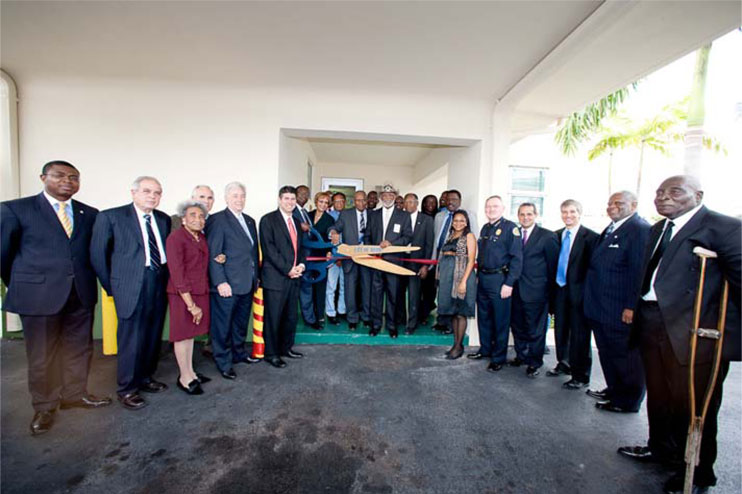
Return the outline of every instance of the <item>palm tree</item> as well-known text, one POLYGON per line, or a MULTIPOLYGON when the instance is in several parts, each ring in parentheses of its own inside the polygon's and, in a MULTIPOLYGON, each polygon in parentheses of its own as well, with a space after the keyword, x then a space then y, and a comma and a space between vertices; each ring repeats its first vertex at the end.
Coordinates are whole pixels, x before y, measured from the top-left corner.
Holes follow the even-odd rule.
POLYGON ((685 136, 686 143, 684 168, 686 174, 699 175, 701 159, 701 152, 704 146, 703 140, 705 136, 703 128, 705 116, 705 87, 710 50, 712 46, 710 42, 697 51, 693 82, 689 103, 687 125, 685 136))
MULTIPOLYGON (((564 155, 574 155, 580 143, 587 140, 600 129, 601 123, 605 118, 615 115, 621 104, 629 96, 629 87, 621 89, 585 106, 583 110, 571 114, 561 122, 558 130, 555 136, 555 140, 564 155)), ((632 83, 631 88, 636 89, 637 83, 632 83)))

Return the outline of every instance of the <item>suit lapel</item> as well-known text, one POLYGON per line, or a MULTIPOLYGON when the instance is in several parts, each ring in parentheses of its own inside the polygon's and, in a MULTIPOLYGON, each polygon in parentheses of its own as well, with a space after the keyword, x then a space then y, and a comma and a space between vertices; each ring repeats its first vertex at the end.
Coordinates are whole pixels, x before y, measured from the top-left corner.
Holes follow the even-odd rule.
POLYGON ((584 228, 580 225, 575 235, 573 240, 574 244, 572 245, 568 263, 570 266, 581 254, 584 242, 583 238, 585 232, 584 228))
POLYGON ((71 205, 73 212, 73 231, 71 236, 71 240, 75 239, 79 232, 82 228, 82 226, 86 219, 82 209, 77 201, 71 199, 71 205))
POLYGON ((669 266, 673 258, 677 253, 681 244, 691 235, 703 226, 703 221, 707 214, 707 210, 704 205, 683 227, 674 237, 663 254, 658 273, 658 277, 660 276, 660 272, 664 271, 663 267, 669 266))
MULTIPOLYGON (((51 226, 55 231, 62 234, 67 237, 66 233, 53 207, 46 198, 42 192, 37 197, 37 206, 41 215, 51 226)), ((73 235, 75 230, 73 225, 73 235)))
MULTIPOLYGON (((249 243, 249 239, 238 220, 237 219, 229 208, 225 208, 225 214, 227 218, 227 221, 231 224, 231 228, 239 232, 238 234, 246 241, 249 243)), ((247 218, 244 218, 246 222, 247 225, 247 218)))
POLYGON ((127 223, 126 221, 128 227, 133 230, 134 236, 136 238, 139 245, 144 251, 145 248, 141 228, 135 207, 134 207, 133 203, 127 208, 126 213, 128 216, 127 223))

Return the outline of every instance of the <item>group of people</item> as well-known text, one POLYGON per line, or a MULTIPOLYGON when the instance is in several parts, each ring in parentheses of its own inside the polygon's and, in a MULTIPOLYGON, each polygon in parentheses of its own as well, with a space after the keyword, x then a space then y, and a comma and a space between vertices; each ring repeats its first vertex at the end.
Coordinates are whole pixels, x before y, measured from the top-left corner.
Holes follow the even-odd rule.
MULTIPOLYGON (((315 193, 311 209, 309 187, 284 186, 278 192, 278 208, 256 222, 244 212, 247 189, 237 181, 225 186, 225 210, 211 214, 215 194, 209 186, 198 185, 172 218, 158 209, 163 187, 155 177, 138 177, 131 187, 132 203, 100 212, 72 198, 80 186, 80 172, 69 162, 55 161, 45 164, 40 177, 45 189, 40 194, 2 203, 2 278, 8 289, 4 309, 20 314, 24 328, 34 415, 30 432, 38 435, 51 429, 56 408, 107 406, 112 400, 87 393, 87 380, 92 352, 93 309, 97 301, 96 277, 115 303, 118 322, 118 399, 125 408, 136 410, 147 405, 140 392, 162 392, 168 386, 155 378, 166 308, 170 308, 170 335, 179 369, 177 387, 190 395, 200 394, 209 378, 193 369, 194 337, 208 333, 214 361, 223 379, 236 379, 235 363, 257 363, 245 344, 255 289, 263 287, 265 361, 277 368, 304 356, 293 347, 299 311, 307 325, 318 330, 345 317, 351 331, 363 324, 374 337, 384 329, 395 339, 400 328, 410 335, 437 310, 436 329, 454 335, 446 359, 462 358, 468 319, 477 314, 480 348, 466 357, 488 360, 488 372, 524 365, 529 379, 538 376, 543 363, 549 314, 553 315, 557 365, 545 374, 568 377, 562 387, 575 390, 589 387, 592 362, 591 338, 594 334, 607 387, 586 390, 601 411, 637 412, 646 394, 649 419, 649 444, 618 449, 622 455, 641 460, 681 465, 688 421, 688 341, 699 269, 692 249, 698 245, 718 253, 706 272, 707 285, 701 322, 712 328, 719 310, 721 281, 727 279, 730 287, 723 362, 707 418, 695 481, 699 491, 715 484, 716 421, 729 361, 740 359, 740 220, 710 211, 702 205, 703 192, 697 180, 686 175, 667 178, 656 190, 655 207, 662 220, 651 226, 636 214, 637 197, 629 191, 613 193, 606 208, 611 222, 600 235, 581 224, 582 206, 577 200, 565 200, 560 207, 564 227, 554 232, 539 225, 537 205, 525 202, 517 208, 517 223, 504 217, 505 206, 501 196, 490 196, 483 205, 487 222, 478 230, 474 212, 461 208, 461 193, 455 189, 419 200, 414 192, 401 197, 390 184, 380 191, 356 192, 348 209, 344 193, 315 193), (330 264, 321 282, 304 275, 308 260, 330 257, 331 245, 411 246, 417 250, 384 255, 385 260, 409 268, 415 276, 404 276, 360 265, 349 259, 330 264), (507 360, 509 334, 513 334, 515 358, 507 360)), ((702 390, 711 372, 713 343, 700 342, 695 377, 702 390)), ((683 472, 681 468, 665 487, 668 493, 682 490, 683 472)))

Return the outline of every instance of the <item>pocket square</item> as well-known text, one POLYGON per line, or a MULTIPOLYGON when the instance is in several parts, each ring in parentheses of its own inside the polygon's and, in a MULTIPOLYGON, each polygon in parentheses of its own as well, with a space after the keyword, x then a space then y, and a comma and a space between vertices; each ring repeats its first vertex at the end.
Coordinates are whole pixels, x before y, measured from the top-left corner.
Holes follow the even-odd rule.
POLYGON ((617 244, 611 244, 607 247, 610 248, 619 248, 619 245, 617 244))

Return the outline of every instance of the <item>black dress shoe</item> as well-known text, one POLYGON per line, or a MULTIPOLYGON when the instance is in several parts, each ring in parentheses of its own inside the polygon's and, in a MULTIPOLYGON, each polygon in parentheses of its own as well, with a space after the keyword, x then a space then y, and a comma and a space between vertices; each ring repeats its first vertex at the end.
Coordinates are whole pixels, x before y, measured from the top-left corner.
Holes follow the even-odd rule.
POLYGON ((394 339, 398 337, 398 332, 395 328, 394 330, 389 330, 389 333, 390 337, 394 339))
POLYGON ((293 359, 298 359, 303 358, 304 354, 293 350, 288 350, 286 356, 293 359))
POLYGON ((212 379, 202 374, 197 372, 196 375, 196 377, 200 384, 204 384, 212 381, 212 379))
POLYGON ((60 402, 60 409, 80 408, 91 409, 110 405, 113 401, 107 397, 102 398, 89 394, 82 396, 80 399, 69 402, 60 402))
POLYGON ((604 387, 604 389, 596 391, 597 390, 588 389, 586 392, 587 395, 592 397, 596 399, 604 401, 609 399, 608 393, 608 389, 604 387))
POLYGON ((570 375, 571 373, 570 369, 568 367, 561 363, 560 363, 553 369, 548 370, 546 374, 550 377, 554 377, 562 375, 570 375))
POLYGON ((380 328, 371 328, 369 331, 369 335, 372 336, 377 336, 379 333, 380 332, 380 328))
POLYGON ((635 460, 643 462, 656 462, 658 459, 652 452, 648 446, 623 446, 618 448, 617 452, 622 455, 635 460))
POLYGON ((47 411, 40 411, 35 412, 30 425, 30 430, 32 435, 39 435, 48 432, 51 428, 53 424, 54 418, 54 410, 47 411))
POLYGON ((258 363, 262 360, 261 359, 252 357, 253 356, 247 355, 247 356, 237 361, 237 362, 242 363, 253 364, 258 363))
POLYGON ((286 367, 286 362, 281 359, 282 358, 276 357, 272 357, 270 358, 266 358, 265 361, 271 365, 277 368, 282 368, 286 367))
POLYGON ((446 326, 441 324, 436 323, 433 327, 434 330, 438 331, 442 331, 446 329, 446 326))
POLYGON ((471 353, 467 354, 467 358, 469 359, 476 360, 480 360, 486 357, 485 355, 480 352, 474 352, 476 353, 471 353))
POLYGON ((496 372, 500 371, 503 367, 503 364, 491 362, 488 366, 486 370, 489 372, 496 372))
POLYGON ((185 387, 181 382, 179 377, 176 383, 178 388, 185 392, 186 394, 193 395, 200 395, 204 393, 197 378, 193 380, 185 387))
POLYGON ((235 380, 237 376, 237 375, 233 369, 229 369, 229 370, 221 372, 222 377, 229 380, 235 380))
POLYGON ((352 323, 348 323, 349 330, 355 330, 357 328, 358 324, 359 323, 354 323, 350 322, 352 323))
POLYGON ((314 329, 319 331, 323 330, 323 326, 320 322, 316 322, 309 325, 309 326, 314 329))
MULTIPOLYGON (((663 487, 663 491, 667 494, 683 494, 685 482, 684 473, 677 473, 670 477, 663 487)), ((706 494, 709 490, 709 486, 701 482, 702 479, 699 479, 694 476, 693 485, 691 490, 692 494, 706 494)))
POLYGON ((124 395, 119 395, 118 399, 122 406, 128 409, 133 410, 138 410, 143 408, 147 406, 147 402, 136 392, 132 392, 124 395))
POLYGON ((519 358, 517 357, 507 362, 507 365, 511 367, 519 367, 525 362, 519 358))
POLYGON ((371 322, 369 321, 363 321, 362 323, 364 327, 370 328, 371 326, 371 322))
POLYGON ((580 381, 575 379, 571 379, 562 385, 563 389, 576 390, 589 386, 589 383, 580 381))
POLYGON ((597 409, 618 413, 637 413, 639 410, 631 410, 622 408, 612 404, 610 400, 600 401, 594 404, 597 409))
POLYGON ((340 322, 337 317, 332 316, 328 316, 328 318, 327 319, 330 324, 335 325, 339 325, 340 323, 340 322))
POLYGON ((536 378, 540 373, 539 369, 535 367, 531 366, 528 366, 526 370, 526 376, 529 378, 536 378))
POLYGON ((444 335, 449 335, 453 334, 453 329, 449 327, 446 327, 440 332, 444 335))
POLYGON ((139 389, 141 391, 151 393, 157 393, 162 392, 168 389, 168 386, 164 383, 157 381, 151 378, 150 380, 142 384, 139 389))

